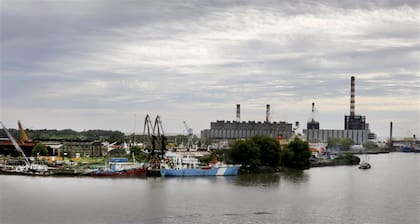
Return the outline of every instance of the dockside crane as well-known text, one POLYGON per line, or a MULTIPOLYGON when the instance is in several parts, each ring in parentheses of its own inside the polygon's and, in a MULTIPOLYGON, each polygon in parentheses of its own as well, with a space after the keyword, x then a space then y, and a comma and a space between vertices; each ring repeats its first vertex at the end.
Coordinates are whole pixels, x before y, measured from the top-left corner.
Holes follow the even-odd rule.
POLYGON ((155 152, 156 144, 155 146, 156 141, 156 137, 154 131, 154 127, 153 127, 151 119, 149 115, 147 114, 145 118, 144 125, 144 129, 143 134, 146 135, 147 135, 148 140, 151 147, 151 154, 153 155, 155 152))
POLYGON ((154 131, 157 135, 157 139, 160 146, 161 154, 161 159, 163 159, 166 149, 166 137, 164 134, 163 126, 159 115, 158 114, 155 120, 154 127, 154 131))
POLYGON ((18 121, 18 125, 21 136, 23 142, 28 142, 29 140, 19 119, 18 121))

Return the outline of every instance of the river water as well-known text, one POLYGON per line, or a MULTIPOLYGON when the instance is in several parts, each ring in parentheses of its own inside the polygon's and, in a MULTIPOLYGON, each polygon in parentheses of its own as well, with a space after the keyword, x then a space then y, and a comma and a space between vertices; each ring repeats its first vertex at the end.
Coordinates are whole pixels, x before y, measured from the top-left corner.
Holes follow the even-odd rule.
POLYGON ((87 223, 91 224, 148 223, 172 223, 176 224, 195 223, 310 223, 348 223, 409 224, 420 223, 420 154, 390 153, 392 154, 370 155, 371 170, 360 170, 355 166, 347 166, 314 168, 300 172, 293 172, 265 175, 247 175, 235 177, 159 178, 103 179, 99 178, 0 176, 0 224, 44 224, 87 223))

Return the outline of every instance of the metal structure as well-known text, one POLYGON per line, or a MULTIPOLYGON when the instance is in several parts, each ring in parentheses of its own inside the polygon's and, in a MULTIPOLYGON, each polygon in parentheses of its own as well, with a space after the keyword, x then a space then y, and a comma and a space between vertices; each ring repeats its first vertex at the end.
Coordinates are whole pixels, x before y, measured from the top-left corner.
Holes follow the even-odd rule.
POLYGON ((184 123, 185 128, 187 132, 188 141, 187 144, 187 149, 191 149, 193 145, 193 129, 188 126, 186 122, 187 121, 182 122, 184 123))
POLYGON ((160 118, 158 114, 155 120, 154 127, 154 131, 156 135, 157 142, 160 149, 161 155, 160 153, 162 159, 164 155, 166 150, 166 137, 164 134, 162 123, 160 118))
POLYGON ((162 159, 166 149, 166 137, 164 134, 163 127, 159 114, 155 119, 153 124, 150 115, 146 115, 144 123, 144 130, 143 134, 148 136, 148 140, 151 147, 151 155, 155 157, 156 151, 156 150, 160 149, 160 155, 162 159))
POLYGON ((150 144, 151 148, 151 152, 153 155, 156 148, 156 137, 154 131, 154 127, 153 127, 151 119, 149 115, 147 114, 145 118, 144 125, 144 129, 143 134, 148 136, 148 143, 150 144))
POLYGON ((319 122, 317 121, 315 121, 315 104, 313 101, 312 106, 311 120, 308 122, 307 123, 307 129, 319 129, 319 122))

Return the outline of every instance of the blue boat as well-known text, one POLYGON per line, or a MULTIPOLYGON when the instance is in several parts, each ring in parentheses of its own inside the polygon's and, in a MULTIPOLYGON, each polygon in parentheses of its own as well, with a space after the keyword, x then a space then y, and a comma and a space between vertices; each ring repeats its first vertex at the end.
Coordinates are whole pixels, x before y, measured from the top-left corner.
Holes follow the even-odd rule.
POLYGON ((176 154, 172 154, 165 162, 161 164, 160 172, 162 176, 175 176, 179 177, 190 176, 236 176, 241 166, 242 165, 223 164, 214 160, 210 165, 206 166, 199 166, 199 162, 197 158, 192 157, 188 156, 186 157, 182 157, 176 154))
POLYGON ((186 168, 162 168, 161 167, 160 172, 162 176, 234 176, 238 174, 239 169, 242 165, 219 165, 221 166, 213 167, 208 167, 186 168))

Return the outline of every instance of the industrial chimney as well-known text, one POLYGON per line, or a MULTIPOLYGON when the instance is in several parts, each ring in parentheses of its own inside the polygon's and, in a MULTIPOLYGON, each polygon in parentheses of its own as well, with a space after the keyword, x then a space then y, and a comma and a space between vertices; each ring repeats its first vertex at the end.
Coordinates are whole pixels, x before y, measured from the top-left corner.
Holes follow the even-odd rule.
POLYGON ((236 107, 236 121, 239 122, 240 122, 240 104, 237 104, 236 107))
POLYGON ((270 106, 268 103, 266 106, 266 121, 267 123, 270 122, 270 106))
POLYGON ((390 143, 392 147, 392 142, 393 128, 393 123, 391 120, 390 125, 390 143))
POLYGON ((351 76, 351 90, 350 107, 350 116, 355 116, 355 77, 353 76, 351 76))

